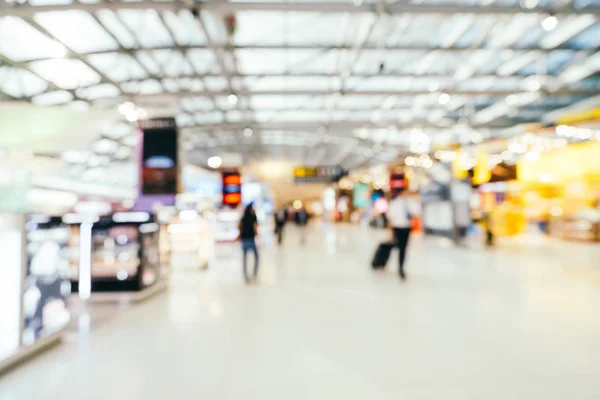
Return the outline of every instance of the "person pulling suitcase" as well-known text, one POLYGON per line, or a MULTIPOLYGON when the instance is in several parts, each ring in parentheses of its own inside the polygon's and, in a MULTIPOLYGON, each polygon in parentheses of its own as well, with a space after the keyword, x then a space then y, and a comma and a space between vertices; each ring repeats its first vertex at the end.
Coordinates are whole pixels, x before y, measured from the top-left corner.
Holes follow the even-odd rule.
POLYGON ((403 190, 396 193, 389 205, 387 215, 394 243, 399 250, 399 274, 402 280, 406 280, 406 274, 404 270, 404 265, 407 247, 411 230, 412 216, 416 216, 419 212, 417 204, 406 196, 406 191, 403 190))

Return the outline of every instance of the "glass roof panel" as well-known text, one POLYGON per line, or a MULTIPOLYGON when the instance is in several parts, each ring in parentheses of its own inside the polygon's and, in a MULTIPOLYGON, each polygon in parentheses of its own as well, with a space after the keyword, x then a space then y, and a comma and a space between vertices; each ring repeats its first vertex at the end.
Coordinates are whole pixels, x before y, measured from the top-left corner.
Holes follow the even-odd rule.
POLYGON ((157 62, 161 70, 167 75, 173 77, 184 75, 185 76, 193 75, 194 72, 190 64, 180 51, 167 49, 165 50, 155 50, 153 53, 154 58, 157 62))
POLYGON ((126 26, 135 34, 138 41, 142 46, 152 47, 171 46, 174 44, 169 32, 161 20, 158 13, 154 10, 121 10, 117 13, 122 19, 126 26))
POLYGON ((32 97, 32 101, 35 105, 44 106, 55 105, 68 103, 72 101, 73 97, 71 93, 66 91, 53 91, 49 92, 32 97))
POLYGON ((122 84, 122 89, 126 92, 134 94, 155 94, 162 93, 163 89, 160 83, 157 80, 151 79, 138 82, 137 81, 131 82, 126 82, 122 84))
POLYGON ((352 77, 347 80, 346 88, 349 88, 353 90, 380 90, 405 91, 411 88, 412 77, 374 76, 369 78, 357 77, 352 77))
POLYGON ((427 51, 423 50, 400 51, 396 50, 371 50, 369 49, 362 52, 354 67, 354 73, 361 74, 377 74, 380 70, 384 73, 402 72, 406 70, 407 66, 415 62, 414 60, 418 59, 427 53, 427 51))
POLYGON ((7 67, 0 67, 0 90, 16 98, 23 97, 27 97, 41 93, 48 88, 48 83, 34 74, 26 70, 7 67))
POLYGON ((73 2, 70 0, 29 0, 28 3, 34 6, 55 5, 65 5, 70 4, 73 2))
POLYGON ((65 89, 75 89, 81 86, 87 86, 101 82, 101 78, 97 73, 80 60, 72 59, 50 59, 48 60, 35 61, 30 64, 33 71, 34 71, 42 77, 52 82, 60 88, 65 89))
POLYGON ((199 113, 195 114, 195 123, 200 124, 215 124, 223 122, 223 113, 219 111, 211 111, 213 112, 209 112, 199 113))
POLYGON ((200 91, 204 90, 205 86, 201 78, 188 78, 184 77, 179 79, 179 83, 180 87, 184 90, 193 92, 196 91, 200 91))
POLYGON ((195 71, 199 74, 218 73, 220 69, 216 62, 214 54, 211 50, 207 49, 192 49, 187 51, 187 57, 190 61, 195 71))
POLYGON ((600 44, 600 20, 593 25, 574 37, 565 44, 577 48, 597 48, 600 44))
POLYGON ((204 80, 207 90, 218 91, 227 89, 228 85, 228 82, 226 78, 222 77, 208 77, 204 79, 204 80))
POLYGON ((189 10, 181 10, 178 14, 168 11, 163 13, 163 15, 165 22, 174 36, 179 45, 201 45, 206 42, 206 38, 198 21, 193 16, 189 10))
POLYGON ((161 80, 161 84, 168 92, 175 93, 179 92, 181 89, 180 85, 177 79, 170 78, 166 78, 161 80))
POLYGON ((333 82, 332 78, 320 76, 269 76, 254 81, 246 80, 244 81, 249 89, 258 91, 265 90, 329 90, 331 87, 333 82))
POLYGON ((122 46, 126 48, 134 48, 136 45, 136 40, 132 33, 123 23, 117 14, 110 10, 103 9, 98 11, 96 15, 104 27, 117 38, 122 46))
POLYGON ((65 55, 65 49, 63 45, 51 39, 20 18, 8 16, 6 17, 0 17, 0 53, 7 57, 13 61, 23 61, 43 58, 62 57, 65 55))
POLYGON ((88 56, 89 62, 96 68, 108 76, 111 80, 120 82, 121 81, 136 79, 143 79, 148 77, 148 75, 139 63, 128 54, 114 53, 106 53, 102 54, 93 54, 88 56))
POLYGON ((345 109, 371 109, 376 107, 384 100, 384 96, 371 96, 355 95, 349 94, 341 97, 338 104, 338 108, 345 109))
POLYGON ((290 72, 299 73, 321 73, 326 74, 331 73, 335 70, 337 59, 339 52, 335 51, 325 51, 317 49, 313 50, 271 50, 249 49, 242 49, 235 51, 238 58, 238 67, 241 73, 246 74, 282 74, 290 72))
POLYGON ((117 50, 118 44, 94 18, 88 13, 81 11, 72 10, 68 11, 41 13, 35 15, 35 20, 52 35, 61 42, 76 52, 82 53, 97 51, 117 50))
POLYGON ((282 45, 286 43, 293 45, 304 44, 334 45, 343 44, 345 22, 347 18, 344 13, 331 13, 323 14, 316 12, 288 13, 273 11, 264 12, 250 11, 242 11, 237 14, 237 29, 234 41, 236 45, 264 44, 269 45, 282 45))
POLYGON ((161 68, 157 61, 152 57, 152 53, 148 51, 136 51, 136 57, 139 61, 151 74, 156 75, 160 74, 161 68))
POLYGON ((181 104, 183 109, 190 112, 202 110, 209 110, 213 108, 212 101, 207 97, 189 97, 181 99, 181 104))
POLYGON ((116 97, 120 95, 119 89, 115 86, 111 84, 106 83, 82 88, 78 88, 76 91, 77 96, 83 98, 92 100, 96 99, 105 98, 116 97))

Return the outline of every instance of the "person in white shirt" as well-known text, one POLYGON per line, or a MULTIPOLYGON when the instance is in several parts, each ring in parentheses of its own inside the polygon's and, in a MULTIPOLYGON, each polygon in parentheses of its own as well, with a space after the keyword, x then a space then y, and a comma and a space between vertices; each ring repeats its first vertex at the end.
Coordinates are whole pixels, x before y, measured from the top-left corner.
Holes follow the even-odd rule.
POLYGON ((399 250, 399 273, 402 280, 406 279, 406 275, 404 271, 404 264, 407 246, 411 230, 412 221, 412 217, 419 215, 419 208, 416 202, 408 198, 405 191, 398 193, 389 204, 387 214, 388 224, 392 232, 393 241, 399 250))

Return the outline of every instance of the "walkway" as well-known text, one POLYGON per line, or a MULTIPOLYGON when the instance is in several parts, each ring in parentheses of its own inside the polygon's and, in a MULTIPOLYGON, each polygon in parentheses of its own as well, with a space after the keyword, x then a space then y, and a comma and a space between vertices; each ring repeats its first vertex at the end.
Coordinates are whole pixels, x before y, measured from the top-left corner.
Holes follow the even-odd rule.
POLYGON ((270 245, 263 249, 260 283, 249 287, 242 284, 237 244, 220 246, 218 263, 208 271, 176 273, 169 293, 122 312, 87 335, 74 339, 0 379, 0 400, 238 400, 309 400, 332 399, 415 400, 600 399, 600 351, 600 247, 549 241, 534 243, 509 242, 494 251, 454 248, 444 239, 413 240, 408 262, 409 280, 404 284, 397 278, 395 262, 384 273, 371 272, 369 263, 373 250, 383 233, 340 226, 333 228, 314 227, 306 247, 300 247, 298 234, 291 229, 282 250, 270 245))

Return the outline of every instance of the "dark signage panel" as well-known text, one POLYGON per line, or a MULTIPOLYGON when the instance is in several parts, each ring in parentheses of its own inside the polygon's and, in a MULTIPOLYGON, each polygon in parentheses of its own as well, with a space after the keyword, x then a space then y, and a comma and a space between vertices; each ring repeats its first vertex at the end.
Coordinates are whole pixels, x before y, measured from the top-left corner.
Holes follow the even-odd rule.
POLYGON ((140 125, 143 130, 142 171, 142 194, 149 195, 176 194, 178 190, 178 174, 177 139, 177 127, 173 118, 160 118, 141 122, 140 125))

